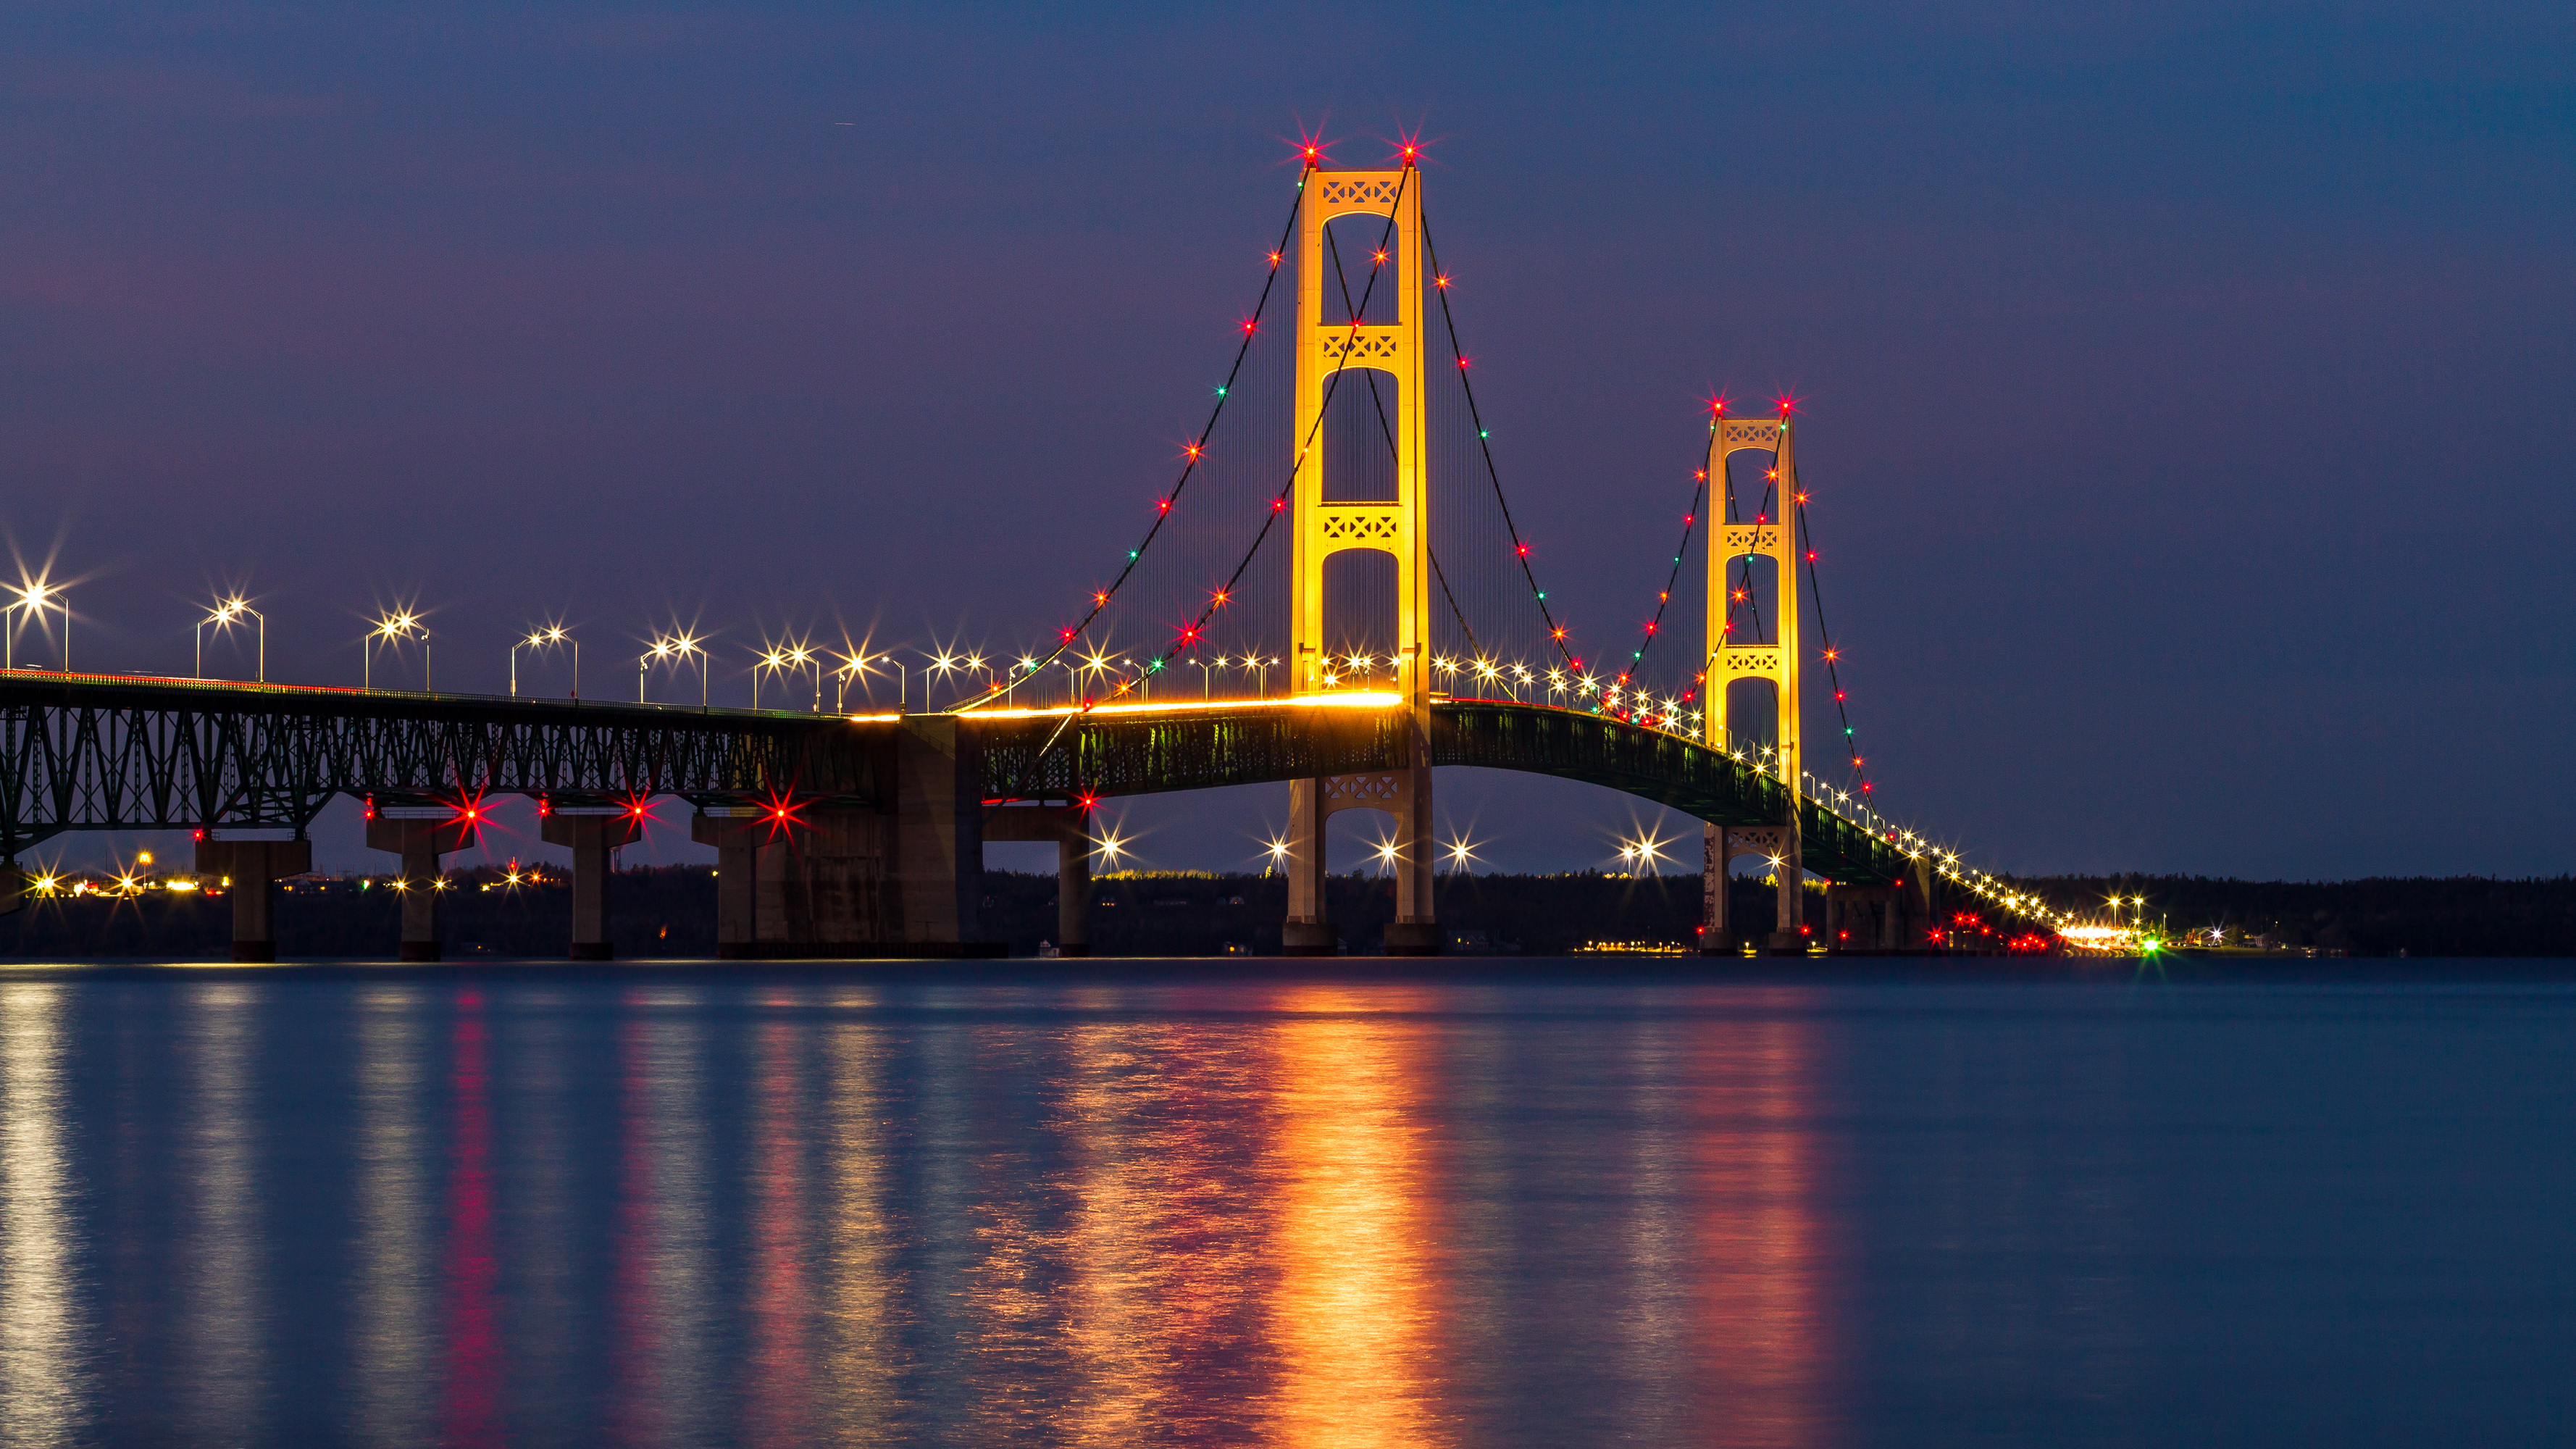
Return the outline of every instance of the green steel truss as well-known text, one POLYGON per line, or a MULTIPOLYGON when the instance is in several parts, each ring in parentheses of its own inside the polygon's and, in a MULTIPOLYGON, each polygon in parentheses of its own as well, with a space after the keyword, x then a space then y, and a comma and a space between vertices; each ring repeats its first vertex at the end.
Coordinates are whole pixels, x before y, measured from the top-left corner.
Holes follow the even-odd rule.
POLYGON ((0 850, 8 854, 62 831, 288 827, 300 832, 335 795, 366 797, 386 806, 451 803, 495 792, 543 796, 562 806, 604 805, 670 793, 710 806, 789 796, 877 804, 887 730, 820 727, 813 717, 579 702, 231 686, 21 673, 0 679, 0 850))
MULTIPOLYGON (((1269 782, 1395 767, 1404 759, 1402 718, 1391 712, 1279 708, 1088 716, 1067 725, 1061 715, 977 720, 988 799, 1104 797, 1269 782)), ((1626 792, 1715 824, 1747 826, 1778 823, 1786 804, 1779 781, 1701 744, 1604 716, 1544 706, 1479 701, 1435 704, 1431 738, 1432 764, 1518 770, 1583 781, 1626 792)), ((1802 800, 1802 841, 1807 867, 1830 880, 1882 884, 1904 877, 1903 854, 1867 830, 1802 800)))
MULTIPOLYGON (((386 806, 449 804, 494 793, 540 796, 563 808, 597 807, 674 794, 706 808, 785 800, 882 807, 897 724, 797 714, 561 701, 264 687, 20 673, 0 678, 0 851, 8 855, 62 831, 305 827, 333 797, 348 794, 386 806)), ((1271 706, 1133 715, 962 717, 988 799, 1107 797, 1253 784, 1390 768, 1404 762, 1404 720, 1394 711, 1271 706)), ((1752 826, 1779 822, 1785 795, 1777 780, 1700 744, 1607 717, 1537 705, 1461 701, 1435 706, 1430 745, 1433 764, 1527 771, 1607 786, 1716 824, 1752 826)), ((1809 800, 1801 803, 1806 866, 1834 881, 1865 882, 1901 879, 1906 863, 1894 847, 1809 800)))

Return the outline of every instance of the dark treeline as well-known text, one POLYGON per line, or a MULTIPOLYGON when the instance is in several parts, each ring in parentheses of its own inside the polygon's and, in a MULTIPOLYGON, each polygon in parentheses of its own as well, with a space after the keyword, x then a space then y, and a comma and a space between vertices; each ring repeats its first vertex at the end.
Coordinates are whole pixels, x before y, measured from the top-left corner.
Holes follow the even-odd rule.
POLYGON ((2394 956, 2402 950, 2416 956, 2576 956, 2576 877, 2505 879, 2474 877, 2374 878, 2340 882, 2258 882, 2194 876, 2127 875, 2017 878, 2016 884, 2066 909, 2105 910, 2109 895, 2144 896, 2143 918, 2176 934, 2225 927, 2230 942, 2258 935, 2279 946, 2346 951, 2357 956, 2394 956))
MULTIPOLYGON (((2015 883, 2069 908, 2114 895, 2147 897, 2142 917, 2174 934, 2224 925, 2232 942, 2259 935, 2277 946, 2396 956, 2576 956, 2576 880, 2380 879, 2335 883, 2247 882, 2196 877, 2027 877, 2015 883)), ((1701 887, 1696 876, 1442 876, 1436 909, 1457 953, 1561 954, 1587 941, 1682 944, 1694 941, 1701 887)), ((1278 952, 1286 883, 1278 877, 1159 874, 1102 878, 1094 884, 1093 939, 1096 954, 1142 956, 1278 952)), ((230 903, 223 899, 153 891, 137 899, 35 899, 0 921, 0 957, 221 959, 229 953, 230 903)), ((443 934, 451 956, 561 956, 568 938, 569 891, 561 885, 508 888, 487 872, 461 872, 447 901, 443 934)), ((612 886, 612 935, 623 956, 697 958, 713 955, 716 907, 713 875, 702 865, 621 871, 612 886)), ((379 883, 295 881, 277 897, 278 949, 287 957, 389 957, 397 940, 397 899, 379 883)), ((985 874, 984 932, 1025 956, 1056 935, 1055 877, 995 871, 985 874)), ((1395 906, 1390 881, 1343 876, 1331 880, 1330 913, 1351 953, 1376 951, 1395 906)), ((1775 904, 1770 888, 1760 880, 1738 879, 1731 898, 1731 919, 1767 930, 1775 904)), ((1809 893, 1810 921, 1822 929, 1821 897, 1809 893)))

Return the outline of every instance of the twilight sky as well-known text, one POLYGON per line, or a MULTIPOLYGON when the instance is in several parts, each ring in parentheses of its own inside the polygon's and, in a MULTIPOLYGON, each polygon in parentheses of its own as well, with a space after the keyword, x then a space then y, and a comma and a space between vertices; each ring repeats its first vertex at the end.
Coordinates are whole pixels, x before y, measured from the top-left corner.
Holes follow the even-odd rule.
MULTIPOLYGON (((1886 803, 1997 867, 2288 876, 2565 871, 2576 687, 2570 604, 2576 458, 2576 21, 2563 6, 1824 6, 1785 10, 1055 8, 34 5, 0 18, 0 526, 27 563, 76 580, 78 664, 185 673, 195 597, 237 583, 269 608, 272 678, 354 684, 362 615, 398 599, 432 610, 441 686, 499 690, 507 639, 533 617, 568 616, 607 663, 675 616, 743 645, 789 625, 1015 645, 1052 627, 1128 540, 1227 357, 1288 195, 1287 140, 1319 126, 1342 165, 1376 165, 1401 129, 1432 140, 1427 192, 1512 491, 1552 592, 1595 651, 1625 646, 1669 551, 1704 394, 1794 390, 1859 729, 1886 803)), ((1499 866, 1588 866, 1642 813, 1623 798, 1538 780, 1458 778, 1442 796, 1499 866)), ((1232 867, 1283 803, 1260 791, 1134 808, 1151 864, 1232 867)))

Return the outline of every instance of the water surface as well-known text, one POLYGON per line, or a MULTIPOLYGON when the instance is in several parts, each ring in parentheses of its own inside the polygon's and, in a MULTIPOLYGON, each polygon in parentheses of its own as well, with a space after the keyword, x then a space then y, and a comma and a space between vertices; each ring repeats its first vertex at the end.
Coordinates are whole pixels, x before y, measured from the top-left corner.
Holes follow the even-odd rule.
POLYGON ((2575 990, 2555 982, 2073 983, 1231 980, 949 982, 731 973, 45 976, 0 982, 0 1443, 1794 1445, 2565 1442, 2575 1428, 2575 990))

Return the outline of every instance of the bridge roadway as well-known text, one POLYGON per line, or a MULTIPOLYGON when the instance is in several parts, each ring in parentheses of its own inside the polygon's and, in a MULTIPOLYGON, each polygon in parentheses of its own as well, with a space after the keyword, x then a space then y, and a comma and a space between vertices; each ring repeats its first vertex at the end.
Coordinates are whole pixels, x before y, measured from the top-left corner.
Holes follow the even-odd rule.
MULTIPOLYGON (((373 815, 443 817, 449 826, 490 795, 527 795, 558 817, 635 814, 656 797, 678 797, 694 806, 693 836, 735 853, 743 889, 769 892, 735 904, 745 933, 762 912, 816 911, 845 923, 807 927, 811 947, 971 941, 983 838, 1048 838, 1013 829, 1015 801, 1062 807, 1101 798, 1366 772, 1402 764, 1402 710, 1364 697, 1106 705, 1071 719, 1065 710, 997 710, 965 715, 837 715, 536 698, 428 694, 19 671, 0 675, 0 853, 9 858, 65 830, 292 831, 298 839, 334 796, 366 799, 373 815), (851 860, 839 877, 769 882, 757 851, 785 833, 789 854, 851 860), (876 821, 857 835, 830 822, 876 821)), ((1600 784, 1723 826, 1779 824, 1786 801, 1779 781, 1696 742, 1589 712, 1495 700, 1445 700, 1433 706, 1432 763, 1525 771, 1600 784)), ((1903 880, 1908 863, 1891 845, 1810 801, 1800 802, 1806 867, 1834 882, 1870 886, 1903 880)), ((463 847, 471 825, 436 844, 441 852, 463 847)))

